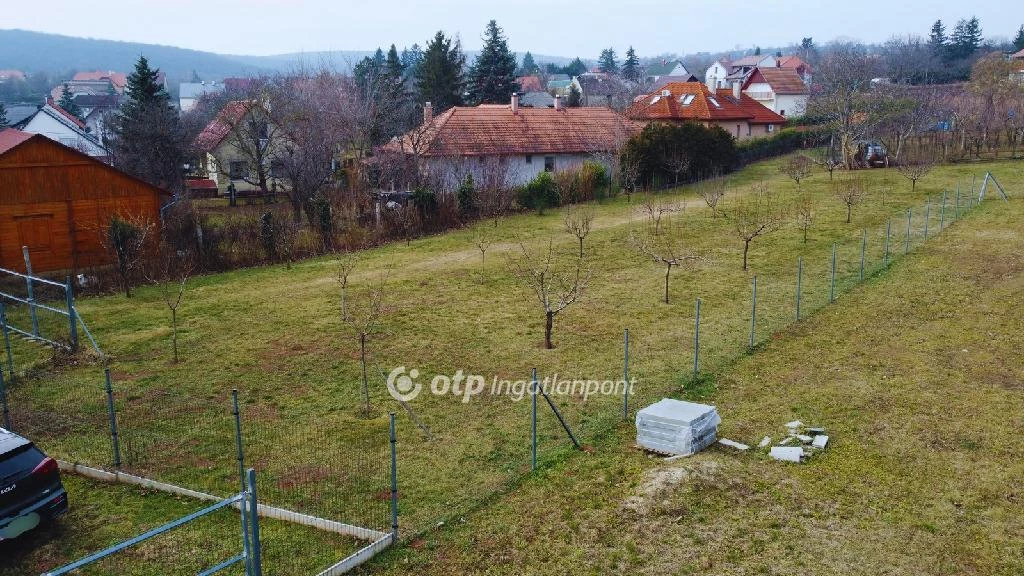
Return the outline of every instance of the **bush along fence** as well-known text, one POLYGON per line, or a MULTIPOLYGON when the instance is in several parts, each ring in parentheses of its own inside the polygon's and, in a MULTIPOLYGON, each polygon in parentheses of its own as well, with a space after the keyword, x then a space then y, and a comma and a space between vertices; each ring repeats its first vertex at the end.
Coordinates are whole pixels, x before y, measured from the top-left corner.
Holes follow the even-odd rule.
POLYGON ((692 316, 680 318, 679 343, 674 353, 655 356, 648 347, 642 327, 633 327, 612 345, 623 350, 621 370, 626 382, 635 374, 642 380, 647 366, 664 356, 678 378, 676 382, 622 389, 620 395, 587 400, 548 393, 551 374, 523 374, 532 393, 528 404, 485 402, 452 405, 444 421, 432 421, 433 431, 415 417, 370 416, 354 427, 343 409, 314 403, 287 403, 261 393, 214 390, 200 397, 176 391, 173 385, 154 376, 117 374, 99 363, 87 367, 94 376, 74 379, 37 361, 39 345, 5 332, 7 378, 0 390, 5 417, 16 431, 24 432, 74 470, 76 463, 113 474, 117 480, 150 486, 209 501, 231 497, 239 491, 239 470, 253 467, 260 490, 259 512, 266 522, 282 522, 291 527, 262 538, 263 564, 277 574, 338 574, 400 539, 416 539, 514 487, 531 473, 596 443, 642 407, 666 395, 679 394, 697 401, 709 399, 715 374, 777 332, 828 305, 843 301, 841 296, 970 213, 993 190, 1006 194, 990 175, 969 191, 952 190, 892 216, 884 225, 853 232, 831 244, 825 253, 807 252, 782 269, 754 277, 741 289, 750 298, 737 309, 725 309, 713 294, 695 294, 692 316), (511 409, 521 416, 521 434, 486 426, 491 417, 505 417, 511 409), (449 444, 446 437, 470 433, 473 442, 449 444), (15 357, 26 366, 15 370, 15 357))

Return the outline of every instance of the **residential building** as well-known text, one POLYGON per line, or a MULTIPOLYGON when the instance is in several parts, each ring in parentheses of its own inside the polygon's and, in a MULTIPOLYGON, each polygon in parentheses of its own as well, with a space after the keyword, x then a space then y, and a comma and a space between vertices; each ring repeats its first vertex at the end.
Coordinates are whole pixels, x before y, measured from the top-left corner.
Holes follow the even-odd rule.
POLYGON ((78 150, 92 157, 105 161, 110 160, 110 155, 97 136, 91 133, 86 123, 63 109, 51 98, 47 98, 46 103, 33 114, 13 126, 24 132, 42 135, 71 148, 78 150))
POLYGON ((782 68, 794 70, 809 88, 811 86, 813 77, 813 68, 807 63, 797 56, 784 56, 777 59, 777 65, 782 68))
POLYGON ((540 77, 533 75, 529 76, 522 76, 517 78, 516 80, 520 93, 541 92, 545 91, 545 88, 542 83, 540 77))
POLYGON ((380 152, 408 155, 415 158, 421 170, 435 174, 456 175, 472 173, 481 178, 485 170, 500 169, 505 175, 504 181, 510 185, 519 185, 527 182, 543 171, 557 171, 576 166, 610 151, 615 151, 641 128, 639 124, 628 120, 609 108, 597 107, 566 108, 560 96, 556 96, 554 108, 529 108, 521 106, 517 95, 513 95, 509 105, 490 104, 473 107, 455 107, 435 117, 428 102, 424 107, 424 124, 382 146, 380 152))
POLYGON ((554 97, 544 91, 534 91, 521 94, 520 99, 520 105, 524 107, 540 108, 553 107, 554 105, 554 97))
POLYGON ((809 89, 795 69, 776 67, 756 67, 748 77, 743 85, 743 91, 766 107, 783 116, 801 116, 806 112, 809 95, 809 89))
POLYGON ((0 83, 3 83, 9 80, 25 80, 26 76, 23 71, 12 69, 0 69, 0 83))
POLYGON ((709 89, 714 90, 728 87, 726 79, 729 74, 730 70, 728 61, 720 60, 709 66, 705 73, 705 83, 709 89))
POLYGON ((785 122, 784 118, 759 104, 751 98, 743 94, 739 83, 734 84, 732 89, 722 89, 712 92, 704 83, 698 82, 667 83, 654 92, 637 98, 627 112, 627 116, 637 121, 693 122, 709 127, 720 127, 735 138, 741 140, 768 135, 785 122))
POLYGON ((101 143, 107 134, 105 123, 109 114, 113 113, 118 110, 122 97, 116 94, 88 95, 82 94, 72 99, 79 108, 83 119, 87 126, 88 132, 101 143))
MULTIPOLYGON (((105 81, 109 82, 117 94, 124 94, 127 84, 127 74, 120 72, 108 71, 106 72, 98 71, 77 72, 72 78, 72 82, 86 82, 105 81)), ((157 82, 164 83, 163 74, 161 72, 157 82)))
POLYGON ((757 66, 768 67, 775 67, 779 63, 774 56, 752 55, 743 57, 733 61, 720 60, 709 67, 705 74, 705 82, 709 89, 714 90, 731 87, 736 80, 743 84, 757 66))
POLYGON ((208 82, 203 81, 198 83, 192 82, 184 82, 179 85, 179 108, 182 113, 192 110, 202 97, 209 95, 216 95, 224 93, 225 89, 225 84, 214 81, 208 82))
POLYGON ((672 82, 666 78, 678 79, 675 81, 692 81, 697 79, 685 68, 681 61, 675 60, 671 61, 663 59, 656 62, 648 63, 645 68, 646 77, 649 82, 662 84, 672 82))
MULTIPOLYGON (((268 190, 281 185, 282 181, 277 175, 279 169, 273 161, 276 146, 282 138, 282 134, 267 118, 266 110, 259 104, 251 101, 231 101, 226 104, 216 116, 195 139, 192 148, 197 157, 191 180, 212 180, 220 194, 226 194, 231 185, 238 193, 258 193, 263 191, 261 175, 268 190), (264 164, 261 168, 253 164, 257 155, 264 164)), ((209 183, 203 183, 204 189, 209 190, 209 183)))
POLYGON ((0 194, 0 267, 24 271, 22 247, 27 246, 35 272, 69 271, 73 274, 89 267, 109 264, 112 258, 102 245, 102 234, 115 214, 125 218, 144 219, 157 224, 161 206, 169 197, 168 193, 118 170, 71 147, 65 146, 41 135, 8 129, 0 131, 0 190, 12 192, 0 194))
POLYGON ((566 75, 553 75, 549 81, 547 87, 547 91, 554 96, 560 96, 567 99, 573 86, 582 94, 583 90, 577 77, 570 78, 566 75), (556 76, 560 77, 556 79, 556 76))
POLYGON ((598 106, 620 108, 629 104, 630 87, 617 77, 604 73, 589 72, 580 75, 576 79, 582 98, 582 106, 598 106))

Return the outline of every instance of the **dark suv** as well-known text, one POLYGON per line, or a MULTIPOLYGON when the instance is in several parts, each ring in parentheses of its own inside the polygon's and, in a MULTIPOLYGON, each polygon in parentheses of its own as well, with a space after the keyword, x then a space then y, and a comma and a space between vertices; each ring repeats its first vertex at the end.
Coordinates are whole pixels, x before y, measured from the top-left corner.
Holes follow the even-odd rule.
POLYGON ((28 440, 0 427, 0 540, 14 538, 46 521, 54 519, 66 513, 68 509, 66 493, 62 484, 57 462, 43 453, 28 440))

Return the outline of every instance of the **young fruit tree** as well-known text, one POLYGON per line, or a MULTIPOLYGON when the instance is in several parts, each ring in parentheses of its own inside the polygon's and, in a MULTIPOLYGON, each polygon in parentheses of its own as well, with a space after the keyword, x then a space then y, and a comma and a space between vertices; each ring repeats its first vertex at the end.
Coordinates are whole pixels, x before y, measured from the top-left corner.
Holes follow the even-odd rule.
POLYGON ((481 274, 485 267, 485 261, 486 251, 489 249, 493 242, 493 236, 487 228, 483 227, 478 227, 472 238, 472 242, 481 255, 481 274))
POLYGON ((585 266, 582 258, 572 258, 573 262, 567 265, 561 261, 553 246, 553 242, 549 241, 546 249, 539 253, 531 253, 525 246, 521 245, 522 255, 518 258, 511 258, 509 264, 511 273, 523 284, 534 293, 544 312, 545 320, 544 343, 545 349, 553 349, 552 333, 555 316, 576 302, 582 295, 588 284, 590 272, 585 266))
POLYGON ((593 210, 587 207, 582 207, 568 206, 565 211, 564 222, 566 232, 576 237, 579 244, 579 257, 581 260, 584 256, 584 243, 585 239, 590 233, 595 215, 593 210))
POLYGON ((361 394, 363 401, 361 412, 364 417, 370 417, 371 411, 367 373, 367 338, 379 332, 381 320, 385 309, 384 297, 388 273, 384 272, 381 276, 379 283, 367 285, 364 289, 356 294, 347 305, 348 315, 344 321, 358 338, 359 342, 361 369, 362 373, 361 386, 361 394))
POLYGON ((783 222, 782 214, 776 209, 773 195, 767 184, 761 183, 754 186, 748 194, 737 201, 730 217, 733 221, 735 231, 743 242, 743 271, 748 270, 748 254, 751 243, 759 237, 777 230, 783 222))
POLYGON ((916 191, 916 183, 930 172, 934 164, 928 157, 919 157, 910 159, 898 165, 897 170, 906 178, 912 182, 912 191, 916 191))
POLYGON ((850 178, 834 183, 833 187, 835 196, 846 206, 847 213, 846 218, 846 223, 851 223, 852 219, 852 212, 853 208, 864 200, 867 194, 865 185, 862 181, 850 178))
POLYGON ((340 286, 341 308, 341 317, 343 322, 347 322, 349 317, 348 310, 348 294, 349 278, 359 262, 359 255, 356 253, 346 253, 339 257, 337 274, 336 278, 340 286))
POLYGON ((642 213, 646 215, 648 220, 652 227, 652 231, 655 236, 661 232, 661 222, 666 215, 678 212, 682 210, 679 204, 662 200, 657 200, 650 194, 646 194, 641 209, 642 213))
POLYGON ((143 260, 153 230, 156 226, 147 220, 139 218, 124 218, 115 214, 111 219, 102 236, 102 243, 104 247, 116 260, 116 267, 126 297, 131 297, 131 277, 143 260))
POLYGON ((159 286, 163 299, 171 314, 172 342, 172 357, 175 364, 179 363, 178 334, 178 318, 177 313, 182 302, 188 280, 193 272, 194 266, 192 261, 188 254, 181 254, 166 242, 161 242, 152 271, 147 274, 147 279, 159 286))
POLYGON ((689 262, 695 261, 699 258, 689 250, 682 236, 682 226, 669 217, 662 230, 656 231, 653 226, 649 225, 639 233, 632 234, 630 240, 633 245, 639 252, 652 260, 659 265, 665 266, 664 303, 669 304, 669 289, 671 272, 674 267, 679 267, 689 262))
POLYGON ((797 155, 789 158, 781 163, 779 167, 779 171, 787 176, 794 181, 799 189, 801 180, 810 175, 813 162, 807 157, 801 155, 797 155))
POLYGON ((716 176, 700 181, 697 185, 697 192, 711 210, 713 218, 717 218, 719 205, 726 192, 726 181, 724 177, 716 176))
POLYGON ((812 196, 809 194, 804 194, 798 199, 795 210, 796 214, 795 219, 798 226, 802 232, 803 243, 807 243, 808 231, 812 227, 816 214, 814 208, 812 196))

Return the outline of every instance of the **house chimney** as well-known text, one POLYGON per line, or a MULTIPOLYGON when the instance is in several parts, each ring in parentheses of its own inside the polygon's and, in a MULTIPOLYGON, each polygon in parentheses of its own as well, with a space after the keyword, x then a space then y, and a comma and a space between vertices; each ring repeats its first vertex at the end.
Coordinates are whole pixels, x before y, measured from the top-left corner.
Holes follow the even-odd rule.
POLYGON ((562 110, 563 108, 561 97, 560 95, 555 95, 554 98, 554 108, 557 112, 558 111, 562 110))
POLYGON ((732 88, 733 96, 737 101, 741 100, 741 83, 738 81, 734 81, 732 88))
POLYGON ((511 110, 513 115, 518 114, 519 106, 519 97, 518 93, 513 92, 511 96, 511 110))
POLYGON ((433 108, 431 102, 425 102, 423 110, 423 123, 427 124, 431 122, 433 118, 433 108))

